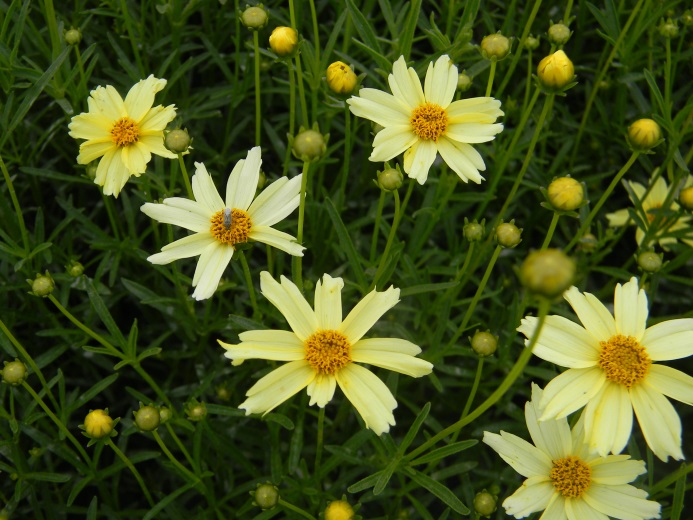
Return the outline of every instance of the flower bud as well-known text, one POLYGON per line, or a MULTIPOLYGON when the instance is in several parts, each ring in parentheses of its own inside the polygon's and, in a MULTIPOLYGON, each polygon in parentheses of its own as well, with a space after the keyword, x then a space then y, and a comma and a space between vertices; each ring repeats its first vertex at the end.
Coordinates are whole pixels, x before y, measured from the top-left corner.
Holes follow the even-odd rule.
POLYGON ((568 42, 572 34, 572 32, 567 26, 562 23, 558 23, 550 26, 548 33, 549 41, 554 44, 561 46, 568 42))
POLYGON ((573 81, 575 76, 573 63, 567 56, 563 50, 559 50, 554 53, 542 59, 538 65, 537 70, 537 74, 544 87, 552 91, 558 91, 569 85, 573 81))
POLYGON ((66 266, 66 273, 72 277, 76 278, 82 275, 84 271, 84 266, 79 262, 75 260, 71 260, 66 266))
POLYGON ((86 435, 94 439, 100 439, 110 435, 113 430, 114 425, 114 421, 108 414, 107 410, 97 409, 89 412, 84 420, 83 428, 85 431, 86 435))
POLYGON ((41 297, 46 297, 50 295, 53 291, 55 287, 55 283, 47 270, 44 275, 37 273, 35 280, 27 280, 31 285, 32 290, 31 294, 41 297))
POLYGON ((646 251, 638 254, 637 261, 639 266, 644 272, 651 273, 657 272, 661 268, 662 264, 662 255, 656 253, 652 251, 646 251))
POLYGON ((351 67, 340 61, 337 61, 328 66, 326 73, 326 78, 328 86, 334 93, 342 95, 348 95, 352 93, 357 83, 358 79, 351 67))
POLYGON ((492 34, 486 36, 482 39, 480 47, 482 56, 486 59, 493 61, 499 61, 505 58, 509 54, 511 45, 510 44, 510 39, 500 33, 492 34))
POLYGON ((521 241, 521 234, 522 230, 515 225, 514 220, 508 223, 501 223, 496 229, 496 238, 499 245, 505 248, 515 248, 521 241))
POLYGON ((401 187, 403 182, 403 175, 398 168, 387 168, 381 172, 378 172, 378 185, 382 190, 387 191, 393 191, 401 187))
POLYGON ((290 27, 280 26, 273 30, 269 38, 269 43, 270 47, 274 53, 281 57, 291 56, 296 51, 298 44, 298 34, 296 30, 290 27))
POLYGON ((533 50, 537 49, 540 43, 540 41, 538 37, 534 37, 534 36, 530 34, 525 40, 525 45, 529 50, 533 50))
POLYGON ((265 172, 261 169, 259 173, 258 179, 257 190, 261 190, 266 186, 267 182, 267 177, 265 172))
POLYGON ((337 500, 330 503, 324 511, 324 520, 351 520, 354 518, 355 514, 354 510, 348 502, 344 500, 337 500))
POLYGON ((280 497, 277 487, 270 483, 267 483, 258 485, 253 494, 254 503, 263 510, 267 510, 273 508, 278 502, 280 497))
POLYGON ((693 10, 688 9, 690 10, 687 10, 682 14, 680 19, 684 26, 688 27, 693 26, 693 10))
POLYGON ((191 143, 191 139, 186 129, 174 129, 166 134, 164 141, 164 144, 167 149, 173 153, 180 154, 187 152, 191 143))
POLYGON ((595 251, 598 245, 598 241, 596 236, 590 233, 587 233, 581 237, 578 243, 580 249, 588 253, 595 251))
POLYGON ((481 516, 488 517, 497 510, 497 506, 496 505, 497 497, 493 495, 484 489, 484 490, 476 494, 473 503, 474 508, 477 513, 481 516))
POLYGON ((498 338, 488 331, 485 332, 477 330, 471 340, 470 339, 472 348, 480 357, 486 357, 491 355, 496 351, 497 347, 498 338))
POLYGON ((458 92, 466 92, 471 88, 472 84, 472 78, 464 71, 458 74, 457 87, 458 92))
POLYGON ((531 252, 522 264, 520 271, 520 278, 522 283, 530 292, 549 298, 553 298, 561 294, 571 286, 576 272, 576 266, 573 260, 559 249, 548 249, 531 252))
POLYGON ((679 201, 680 205, 685 209, 689 211, 693 211, 693 186, 685 188, 680 192, 679 201))
POLYGON ((77 45, 81 42, 82 36, 81 31, 78 29, 72 28, 65 32, 64 35, 65 42, 69 45, 73 46, 77 45))
POLYGON ((661 36, 667 39, 671 39, 677 37, 679 32, 679 29, 676 23, 669 17, 665 22, 663 19, 658 27, 658 30, 661 36))
POLYGON ((156 430, 160 424, 161 420, 160 412, 154 406, 150 405, 144 406, 140 405, 139 410, 132 412, 135 418, 135 422, 137 426, 141 431, 148 432, 156 430))
POLYGON ((251 30, 259 30, 265 27, 268 22, 268 13, 261 5, 254 7, 247 7, 241 15, 240 19, 244 26, 251 30))
POLYGON ((548 187, 548 197, 550 202, 555 209, 562 211, 573 211, 581 206, 584 200, 584 192, 583 185, 576 180, 570 177, 561 177, 552 181, 548 187))
POLYGON ((16 359, 13 361, 5 362, 1 373, 3 382, 10 385, 15 386, 21 385, 26 380, 27 374, 27 369, 25 365, 22 361, 16 359))
POLYGON ((644 118, 636 121, 628 127, 628 141, 632 148, 639 151, 646 151, 657 145, 662 138, 662 132, 661 128, 657 122, 648 118, 644 118))
POLYGON ((312 129, 300 131, 293 139, 292 152, 295 157, 300 160, 306 162, 312 162, 317 160, 326 152, 326 144, 325 139, 321 133, 312 129))
POLYGON ((164 424, 169 421, 172 417, 172 412, 168 407, 162 406, 159 408, 160 424, 164 424))
POLYGON ((482 240, 484 236, 485 228, 484 230, 483 220, 481 224, 475 220, 472 222, 465 222, 463 229, 463 233, 465 238, 470 242, 477 242, 482 240))
POLYGON ((190 421, 197 422, 202 421, 206 417, 207 413, 206 405, 204 402, 200 402, 194 399, 185 405, 185 411, 187 416, 190 421))

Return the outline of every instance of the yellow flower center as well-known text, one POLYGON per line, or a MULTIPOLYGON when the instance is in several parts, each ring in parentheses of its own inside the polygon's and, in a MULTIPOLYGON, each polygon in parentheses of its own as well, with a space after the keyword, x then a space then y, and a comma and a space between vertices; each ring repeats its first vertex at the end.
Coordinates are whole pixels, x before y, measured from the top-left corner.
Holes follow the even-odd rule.
POLYGON ((431 140, 435 141, 447 131, 448 119, 446 111, 437 104, 427 102, 419 106, 414 110, 410 119, 410 123, 415 134, 420 138, 424 140, 431 140))
POLYGON ((239 243, 244 243, 248 241, 250 230, 251 232, 252 224, 250 217, 245 211, 233 208, 230 212, 225 209, 214 214, 210 220, 211 225, 210 231, 214 238, 221 242, 232 246, 239 243))
POLYGON ((612 337, 607 341, 600 341, 599 365, 605 372, 606 377, 611 381, 622 384, 629 389, 644 378, 648 373, 652 362, 645 348, 633 337, 620 334, 612 337))
POLYGON ((128 146, 138 141, 140 136, 139 128, 136 122, 128 117, 124 117, 115 122, 110 132, 114 143, 119 147, 123 147, 128 146))
POLYGON ((351 362, 350 352, 351 346, 346 337, 340 332, 333 330, 319 330, 305 340, 304 344, 305 348, 305 359, 313 369, 322 374, 334 374, 345 366, 351 362))
POLYGON ((570 498, 579 498, 586 492, 591 483, 591 468, 583 461, 579 457, 573 456, 563 458, 552 461, 553 467, 549 476, 552 481, 554 488, 565 497, 570 498))

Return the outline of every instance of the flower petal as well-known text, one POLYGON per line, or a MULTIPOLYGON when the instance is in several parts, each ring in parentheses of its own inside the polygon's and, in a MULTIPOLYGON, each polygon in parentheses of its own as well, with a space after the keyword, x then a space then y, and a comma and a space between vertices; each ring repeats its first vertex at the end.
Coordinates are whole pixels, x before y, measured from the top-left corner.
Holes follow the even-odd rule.
POLYGON ((625 285, 617 284, 615 289, 614 306, 614 314, 617 331, 621 334, 634 337, 638 341, 641 339, 645 330, 648 316, 648 312, 647 297, 644 290, 638 288, 638 282, 637 278, 633 277, 625 285))
POLYGON ((281 284, 275 280, 267 271, 260 272, 261 291, 264 296, 280 311, 300 340, 304 342, 307 338, 318 330, 318 320, 313 310, 293 282, 281 275, 281 284))
POLYGON ((419 141, 418 137, 413 132, 410 126, 397 125, 385 128, 379 131, 376 135, 373 142, 373 149, 369 160, 376 162, 382 162, 387 161, 399 155, 419 141))
POLYGON ((587 331, 598 341, 605 341, 617 334, 614 318, 602 303, 590 293, 581 293, 577 288, 573 286, 564 293, 564 297, 569 303, 576 313, 581 322, 587 331))
POLYGON ((633 419, 633 413, 629 393, 625 386, 607 381, 603 386, 601 391, 594 396, 586 405, 584 412, 585 441, 591 449, 603 457, 610 452, 617 454, 624 449, 631 435, 633 419))
POLYGON ((630 215, 627 209, 623 209, 612 213, 608 213, 606 216, 610 227, 620 227, 626 225, 630 219, 630 215))
POLYGON ((253 226, 249 235, 250 239, 270 245, 279 249, 293 256, 303 256, 304 247, 297 243, 295 237, 286 233, 279 231, 267 226, 253 226))
POLYGON ((418 140, 415 144, 404 153, 404 169, 410 178, 416 179, 419 184, 424 184, 428 176, 429 170, 435 160, 437 153, 437 148, 435 142, 428 140, 418 140))
POLYGON ((201 253, 193 278, 192 286, 195 287, 192 297, 199 301, 211 297, 218 287, 220 280, 234 253, 234 248, 215 241, 201 253))
POLYGON ((539 406, 543 392, 538 385, 532 383, 532 399, 525 404, 525 415, 527 427, 534 444, 538 449, 547 454, 553 460, 559 459, 567 456, 571 454, 572 442, 571 431, 566 418, 548 421, 539 421, 538 419, 541 414, 541 410, 539 406))
POLYGON ((217 241, 208 233, 196 233, 173 242, 163 247, 160 253, 149 256, 147 259, 151 263, 159 265, 167 264, 175 260, 197 256, 202 254, 205 248, 217 241))
POLYGON ((503 501, 503 507, 507 515, 511 515, 517 518, 524 518, 532 513, 544 510, 546 508, 556 491, 548 477, 544 479, 534 478, 526 480, 514 493, 503 501))
POLYGON ((84 142, 80 147, 77 159, 78 164, 87 164, 96 159, 110 152, 112 153, 117 150, 117 146, 111 141, 109 140, 104 142, 92 141, 84 142))
POLYGON ((416 356, 421 352, 421 348, 413 343, 404 339, 392 338, 370 338, 366 339, 360 339, 359 341, 352 345, 352 350, 367 350, 373 352, 392 352, 416 356))
POLYGON ((478 171, 485 171, 486 167, 482 159, 480 163, 475 160, 479 154, 470 145, 453 141, 444 136, 438 140, 437 147, 443 159, 453 171, 455 171, 462 181, 466 183, 470 180, 478 184, 484 179, 478 171))
POLYGON ((684 459, 681 449, 681 440, 682 430, 680 418, 669 400, 663 395, 645 383, 641 383, 633 386, 630 391, 633 407, 644 436, 647 443, 657 457, 666 462, 670 455, 676 460, 684 459))
POLYGON ((109 119, 113 123, 123 117, 128 115, 121 96, 114 87, 108 85, 104 87, 99 86, 91 91, 88 101, 89 107, 89 112, 96 112, 101 113, 104 117, 109 119))
POLYGON ((165 79, 161 79, 155 78, 152 74, 148 78, 141 80, 131 88, 126 97, 124 103, 128 116, 138 124, 151 108, 153 104, 155 95, 165 87, 167 82, 165 79))
POLYGON ((262 164, 260 147, 256 146, 249 151, 240 168, 238 166, 233 169, 227 181, 226 196, 226 207, 239 209, 245 211, 249 208, 257 189, 261 164, 262 164))
POLYGON ((73 117, 68 127, 70 131, 69 134, 72 138, 92 140, 100 142, 109 142, 113 144, 112 136, 110 132, 114 124, 114 120, 107 118, 100 112, 88 112, 82 113, 73 117))
POLYGON ((505 114, 500 110, 501 102, 495 98, 489 97, 476 97, 455 101, 446 108, 449 124, 453 124, 471 122, 493 122, 499 117, 505 114))
POLYGON ((192 188, 195 200, 207 208, 210 212, 215 213, 224 209, 224 202, 221 198, 204 164, 199 162, 195 162, 196 171, 192 178, 192 188))
POLYGON ((686 404, 693 405, 693 377, 680 371, 670 367, 658 364, 654 364, 650 366, 650 371, 644 383, 656 391, 686 404))
MULTIPOLYGON (((533 348, 533 353, 540 358, 560 366, 571 368, 588 368, 596 365, 598 361, 599 346, 583 327, 563 317, 554 315, 546 317, 538 340, 533 348)), ((536 317, 528 316, 523 319, 517 330, 526 336, 525 345, 529 345, 538 321, 536 317)))
POLYGON ((620 519, 646 520, 655 518, 659 518, 661 506, 657 502, 646 500, 647 493, 630 485, 608 486, 593 482, 583 496, 582 500, 596 510, 605 515, 620 519))
POLYGON ((202 215, 206 209, 196 202, 180 198, 169 198, 160 203, 146 203, 140 208, 143 213, 159 222, 169 224, 173 224, 198 233, 209 233, 211 225, 209 218, 202 215))
POLYGON ((565 500, 565 514, 568 520, 609 520, 609 517, 597 511, 581 499, 565 500))
POLYGON ((653 361, 664 361, 684 358, 693 355, 693 319, 689 318, 664 321, 646 329, 640 342, 647 349, 647 353, 653 361))
MULTIPOLYGON (((139 124, 140 132, 140 136, 155 136, 159 137, 163 140, 164 136, 163 131, 166 127, 176 116, 176 112, 175 105, 164 106, 158 105, 150 109, 139 124)), ((176 158, 176 154, 172 154, 176 158)))
POLYGON ((381 292, 374 290, 367 294, 351 311, 342 323, 338 331, 344 334, 351 345, 353 345, 362 338, 365 333, 378 321, 383 314, 396 305, 399 301, 400 290, 392 286, 386 290, 381 292))
POLYGON ((309 405, 317 404, 320 408, 324 408, 329 401, 331 401, 334 395, 336 387, 336 378, 332 375, 319 373, 311 383, 307 386, 307 394, 311 397, 309 405))
POLYGON ((266 414, 310 384, 316 376, 316 372, 303 360, 287 363, 274 370, 255 383, 246 393, 247 399, 238 407, 245 410, 247 415, 254 413, 266 414))
POLYGON ((302 174, 290 179, 283 177, 275 181, 262 191, 252 203, 247 211, 251 218, 253 225, 260 226, 271 226, 284 219, 298 207, 300 200, 300 190, 302 174))
POLYGON ((507 463, 517 472, 525 477, 547 477, 553 467, 551 457, 546 453, 521 438, 501 430, 500 435, 484 431, 483 442, 496 451, 503 460, 507 463))
POLYGON ((459 123, 449 125, 444 134, 448 139, 464 143, 482 143, 492 141, 498 133, 500 133, 504 128, 502 124, 495 124, 475 123, 472 122, 468 123, 459 123))
POLYGON ((122 149, 116 149, 106 153, 100 161, 97 170, 95 178, 95 183, 103 186, 103 191, 104 195, 112 195, 117 198, 120 192, 129 179, 131 175, 122 160, 122 149))
POLYGON ((238 365, 248 359, 262 359, 280 361, 297 361, 305 358, 305 346, 292 331, 271 330, 269 331, 250 331, 243 333, 239 336, 241 340, 241 344, 230 344, 217 340, 226 351, 223 356, 232 360, 234 365, 238 365), (253 335, 252 332, 262 332, 258 335, 253 335))
POLYGON ((611 456, 597 458, 589 463, 592 473, 591 478, 594 483, 611 486, 614 485, 622 485, 631 482, 641 475, 647 472, 644 461, 638 460, 630 460, 630 455, 609 455, 611 456))
POLYGON ((384 127, 396 125, 409 125, 412 109, 407 106, 405 102, 385 92, 376 89, 366 88, 361 88, 358 96, 353 96, 347 100, 351 112, 358 117, 362 117, 370 120, 384 127))
POLYGON ((343 280, 339 277, 333 278, 328 274, 324 274, 322 280, 318 280, 315 290, 314 306, 319 328, 325 330, 338 330, 342 322, 342 309, 341 292, 344 286, 343 280))
POLYGON ((393 71, 388 78, 388 82, 395 98, 406 103, 408 108, 412 110, 425 102, 425 99, 420 80, 413 68, 407 68, 406 62, 403 56, 401 56, 393 65, 393 71))
POLYGON ((421 377, 431 373, 433 366, 430 362, 417 358, 407 354, 396 352, 388 352, 380 350, 371 350, 365 349, 360 346, 360 342, 352 346, 351 355, 352 360, 356 362, 368 364, 414 377, 421 377))
POLYGON ((603 370, 596 368, 588 368, 584 369, 569 369, 556 377, 548 383, 544 390, 540 406, 544 410, 539 420, 560 419, 585 406, 602 388, 606 380, 603 370))
POLYGON ((354 406, 364 421, 367 427, 371 429, 378 435, 388 431, 395 423, 394 416, 392 412, 397 406, 397 402, 386 385, 374 374, 365 368, 351 362, 335 374, 336 380, 346 397, 354 406))
POLYGON ((152 153, 166 158, 173 159, 177 158, 177 155, 171 152, 165 148, 163 135, 141 135, 139 143, 147 147, 148 150, 152 153))
POLYGON ((449 105, 453 98, 457 86, 458 74, 457 68, 447 55, 441 55, 434 63, 430 63, 426 74, 424 88, 424 94, 427 102, 435 103, 444 109, 449 105))

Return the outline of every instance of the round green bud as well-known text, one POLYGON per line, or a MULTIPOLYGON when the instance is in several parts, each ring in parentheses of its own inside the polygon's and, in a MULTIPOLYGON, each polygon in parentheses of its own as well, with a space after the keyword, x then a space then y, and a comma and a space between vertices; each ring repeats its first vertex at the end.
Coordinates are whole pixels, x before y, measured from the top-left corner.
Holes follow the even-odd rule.
POLYGON ((531 252, 522 264, 520 271, 520 278, 523 285, 531 292, 544 297, 551 298, 558 296, 571 286, 575 276, 576 270, 575 262, 560 249, 548 249, 531 252))
POLYGON ((497 501, 497 497, 493 495, 484 489, 484 490, 476 494, 473 503, 474 508, 477 513, 481 516, 488 517, 496 511, 497 507, 496 503, 497 501))
POLYGON ((169 421, 172 417, 172 412, 168 407, 162 406, 159 408, 160 424, 164 424, 169 421))
POLYGON ((267 177, 264 171, 260 169, 258 180, 257 190, 262 190, 265 186, 267 182, 267 177))
POLYGON ((346 500, 337 500, 330 503, 324 511, 324 520, 352 520, 355 515, 354 509, 352 507, 346 500))
POLYGON ((472 349, 481 357, 486 357, 492 355, 497 349, 498 338, 489 332, 479 331, 477 330, 471 340, 472 349))
POLYGON ((464 237, 470 242, 477 242, 483 240, 485 230, 483 225, 479 223, 475 220, 474 222, 469 222, 464 225, 463 230, 464 237))
POLYGON ((632 148, 639 151, 646 151, 657 145, 662 138, 662 131, 660 125, 652 119, 646 118, 642 118, 632 123, 628 128, 628 141, 632 148))
POLYGON ((679 202, 681 206, 685 209, 689 211, 693 210, 693 186, 685 188, 680 192, 679 198, 679 202))
POLYGON ((590 233, 586 233, 579 241, 579 250, 580 249, 588 253, 594 252, 598 245, 598 241, 596 236, 590 233))
POLYGON ((281 497, 278 492, 278 488, 270 483, 258 485, 255 491, 253 498, 255 503, 263 510, 267 510, 275 507, 281 497))
POLYGON ((206 404, 203 402, 192 401, 186 408, 186 412, 188 419, 195 422, 202 421, 206 417, 207 413, 206 404))
POLYGON ((66 267, 66 271, 70 276, 75 278, 81 276, 84 271, 84 266, 79 262, 73 259, 66 267))
POLYGON ((166 134, 164 142, 165 147, 170 151, 177 154, 187 152, 191 143, 191 139, 186 129, 174 129, 166 134))
POLYGON ((378 184, 381 189, 385 191, 393 191, 401 187, 403 182, 403 176, 401 172, 397 169, 392 168, 388 168, 378 173, 378 184))
POLYGON ((98 161, 91 161, 86 167, 86 174, 91 180, 95 179, 97 170, 98 168, 98 161))
POLYGON ((16 359, 13 361, 5 362, 2 372, 2 381, 7 384, 14 386, 21 385, 26 379, 28 372, 26 366, 22 361, 16 359))
POLYGON ((555 209, 562 211, 572 211, 580 207, 584 200, 584 192, 583 185, 576 180, 570 177, 562 177, 554 180, 550 183, 547 190, 549 201, 555 209))
POLYGON ((646 251, 639 254, 637 258, 638 265, 644 272, 651 273, 657 272, 661 268, 662 264, 662 256, 652 251, 646 251))
POLYGON ((549 41, 554 44, 561 46, 568 42, 570 38, 572 33, 568 27, 562 23, 558 23, 550 26, 548 33, 549 41))
POLYGON ((241 21, 245 27, 251 30, 259 30, 263 28, 267 25, 269 17, 267 11, 261 5, 256 7, 247 7, 241 15, 241 21))
POLYGON ((135 422, 138 428, 143 431, 148 432, 156 430, 160 424, 161 420, 160 412, 154 406, 149 405, 145 406, 141 406, 137 411, 133 412, 135 418, 135 422))
POLYGON ((72 28, 65 32, 64 35, 65 42, 69 45, 73 46, 77 45, 81 42, 82 36, 81 31, 78 29, 72 28))
POLYGON ((658 30, 661 36, 667 39, 671 39, 677 37, 679 32, 679 29, 676 23, 669 17, 666 21, 662 20, 662 21, 658 27, 658 30))
POLYGON ((315 130, 309 129, 301 132, 295 137, 293 142, 292 151, 295 157, 303 161, 312 162, 317 160, 326 152, 326 143, 322 134, 315 130))
POLYGON ((35 296, 45 297, 49 296, 53 291, 55 287, 55 283, 49 273, 46 270, 45 275, 37 274, 36 278, 31 282, 32 292, 35 296))
POLYGON ((688 27, 693 26, 693 11, 691 10, 687 10, 682 14, 680 19, 684 26, 688 27))
POLYGON ((114 422, 112 418, 108 415, 107 411, 101 409, 97 409, 89 412, 84 420, 83 428, 88 436, 94 439, 100 439, 110 435, 113 430, 114 422))
POLYGON ((464 72, 458 74, 457 86, 457 90, 461 92, 465 92, 471 88, 472 84, 472 78, 464 72))
POLYGON ((505 248, 515 248, 521 241, 521 235, 522 229, 518 228, 513 221, 506 223, 501 223, 496 230, 496 238, 499 245, 505 248))
POLYGON ((510 53, 510 39, 497 32, 496 34, 487 35, 482 40, 480 45, 482 56, 487 59, 493 61, 498 61, 503 59, 510 53))
POLYGON ((526 47, 530 50, 535 50, 539 47, 540 41, 540 39, 530 34, 525 40, 525 47, 526 47))

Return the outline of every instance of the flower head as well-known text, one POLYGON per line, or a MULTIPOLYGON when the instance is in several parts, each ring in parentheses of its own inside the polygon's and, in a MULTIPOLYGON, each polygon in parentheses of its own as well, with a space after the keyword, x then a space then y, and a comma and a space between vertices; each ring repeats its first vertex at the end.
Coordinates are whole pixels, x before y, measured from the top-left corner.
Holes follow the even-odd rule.
POLYGON ((645 151, 649 150, 661 142, 662 138, 662 131, 660 125, 652 119, 646 118, 642 118, 632 123, 628 128, 628 141, 634 150, 645 151))
POLYGON ((525 406, 526 423, 534 445, 514 435, 503 431, 499 434, 484 432, 483 442, 490 446, 515 470, 527 479, 517 491, 503 502, 506 513, 521 519, 537 511, 544 511, 542 519, 557 518, 572 520, 613 518, 623 520, 642 520, 660 517, 660 506, 657 502, 646 500, 647 492, 628 484, 638 476, 646 472, 644 461, 633 460, 627 455, 598 456, 589 451, 584 443, 584 433, 582 417, 571 431, 566 418, 553 421, 540 421, 541 410, 540 403, 546 394, 537 385, 532 384, 532 398, 525 406))
POLYGON ((166 264, 179 259, 200 256, 193 278, 192 286, 196 288, 192 296, 198 300, 209 298, 214 292, 238 245, 250 241, 258 241, 275 247, 295 256, 302 256, 303 247, 289 234, 276 230, 270 227, 285 218, 298 206, 301 175, 290 179, 284 177, 271 184, 254 199, 261 164, 260 147, 255 147, 249 151, 246 159, 238 161, 228 178, 225 201, 221 197, 203 163, 195 163, 196 172, 192 179, 192 188, 195 200, 176 197, 165 199, 162 204, 146 203, 140 208, 144 213, 160 222, 178 225, 196 233, 162 247, 162 252, 150 256, 148 260, 155 264, 166 264))
POLYGON ((351 67, 340 61, 335 61, 327 68, 326 75, 326 80, 329 88, 335 93, 343 95, 347 95, 352 93, 357 83, 358 79, 351 67))
POLYGON ((91 410, 84 419, 83 429, 86 435, 94 439, 100 439, 111 435, 116 422, 112 419, 108 413, 108 410, 97 409, 95 410, 91 410))
POLYGON ((575 77, 574 70, 574 65, 563 50, 559 50, 554 53, 547 56, 540 61, 537 68, 537 74, 542 84, 548 89, 552 91, 559 91, 563 89, 573 82, 575 77))
MULTIPOLYGON (((540 405, 542 409, 541 420, 562 418, 584 407, 585 439, 589 446, 603 456, 610 452, 617 454, 623 450, 630 438, 634 411, 647 443, 655 455, 665 461, 669 456, 682 460, 680 418, 666 396, 693 405, 693 377, 655 362, 684 358, 693 354, 693 319, 679 319, 663 321, 646 329, 648 308, 646 293, 638 287, 638 279, 632 278, 627 284, 616 284, 613 316, 597 298, 589 293, 582 293, 574 286, 563 294, 582 323, 583 327, 561 316, 547 316, 533 353, 544 360, 569 368, 546 385, 540 405)), ((538 318, 525 317, 518 330, 528 338, 532 337, 538 318)))
MULTIPOLYGON (((693 247, 693 231, 689 231, 687 235, 692 238, 680 238, 680 232, 684 230, 691 230, 690 223, 691 217, 686 215, 676 215, 680 205, 672 201, 668 209, 663 207, 666 201, 669 189, 665 180, 661 176, 654 182, 648 194, 646 188, 641 184, 637 182, 626 181, 630 187, 629 196, 636 207, 640 206, 642 210, 641 218, 635 235, 637 243, 641 245, 646 233, 654 222, 659 212, 664 212, 657 220, 657 229, 650 236, 653 240, 657 240, 662 247, 666 248, 677 241, 677 237, 673 234, 679 235, 680 240, 688 245, 693 247)), ((606 215, 611 227, 620 227, 633 222, 627 209, 623 209, 606 215)), ((687 183, 693 183, 693 176, 689 176, 687 183)))
POLYGON ((341 291, 344 285, 341 278, 333 278, 327 274, 316 284, 313 310, 293 282, 282 276, 279 284, 267 271, 260 274, 262 294, 284 315, 293 332, 278 330, 255 330, 239 334, 241 343, 236 345, 219 342, 226 350, 225 356, 237 365, 248 359, 263 359, 288 362, 265 376, 246 392, 247 398, 239 407, 248 413, 267 413, 307 386, 311 406, 315 404, 322 408, 331 400, 338 385, 360 414, 367 427, 379 434, 389 431, 390 426, 395 424, 393 413, 397 403, 387 386, 370 371, 357 363, 363 363, 395 371, 414 377, 420 377, 431 372, 431 363, 414 357, 422 351, 417 345, 402 339, 362 338, 382 315, 399 301, 399 289, 392 287, 382 292, 373 291, 366 295, 346 317, 342 318, 341 291))
POLYGON ((124 101, 113 86, 99 87, 91 91, 88 101, 89 111, 73 117, 69 126, 70 134, 73 138, 86 139, 80 146, 80 152, 77 158, 78 164, 86 164, 100 158, 94 182, 103 187, 103 194, 117 196, 131 175, 138 176, 144 173, 153 153, 166 158, 176 158, 176 155, 168 151, 164 146, 164 130, 168 123, 176 117, 175 105, 152 107, 155 94, 163 89, 167 82, 150 75, 147 79, 141 80, 131 88, 124 101))
POLYGON ((347 102, 353 115, 366 118, 384 127, 375 137, 370 160, 376 162, 388 161, 404 152, 404 171, 412 178, 423 184, 438 153, 448 165, 465 182, 472 181, 478 184, 484 179, 479 172, 486 169, 482 156, 468 143, 481 143, 491 141, 503 129, 503 125, 494 122, 504 113, 500 110, 500 101, 490 97, 482 97, 453 101, 458 79, 458 70, 447 55, 442 55, 434 64, 430 62, 423 89, 415 70, 407 67, 404 57, 400 57, 393 65, 393 72, 388 79, 393 95, 369 87, 361 89, 358 96, 352 96, 347 102))

